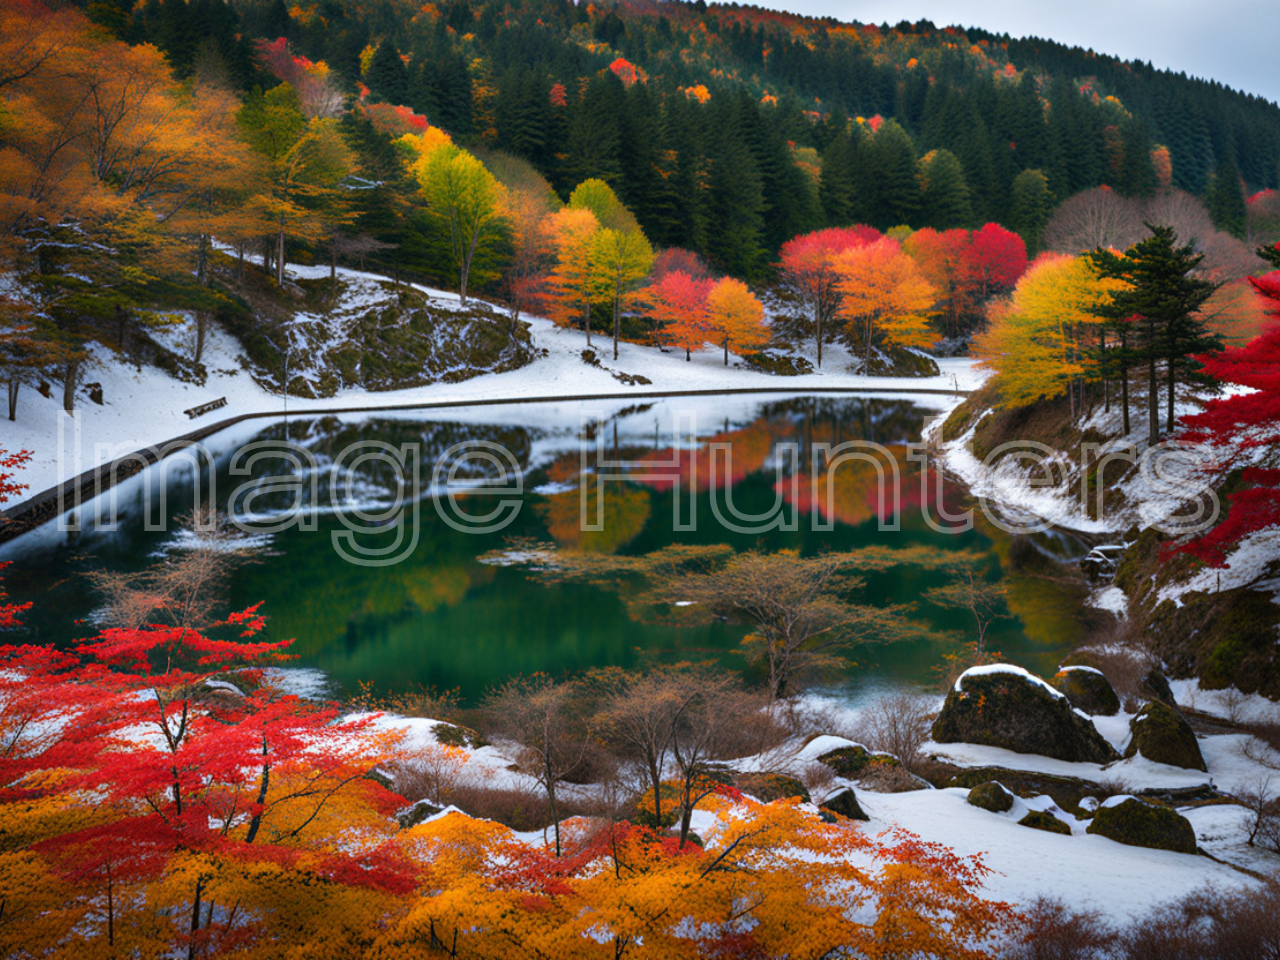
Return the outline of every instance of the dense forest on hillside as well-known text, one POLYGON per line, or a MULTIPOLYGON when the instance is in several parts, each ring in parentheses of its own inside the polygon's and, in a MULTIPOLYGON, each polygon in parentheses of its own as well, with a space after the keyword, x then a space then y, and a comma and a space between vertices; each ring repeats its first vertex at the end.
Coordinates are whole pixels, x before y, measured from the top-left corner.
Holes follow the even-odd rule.
MULTIPOLYGON (((905 22, 894 27, 837 23, 746 7, 679 3, 573 4, 559 0, 420 4, 397 0, 329 0, 286 7, 283 0, 196 0, 189 2, 98 0, 88 10, 125 40, 157 44, 180 78, 213 61, 245 91, 277 82, 255 67, 253 40, 287 38, 292 53, 329 65, 337 86, 370 102, 408 106, 466 146, 501 150, 531 162, 563 197, 588 177, 609 182, 656 246, 694 249, 728 273, 751 279, 763 277, 782 242, 823 225, 973 227, 992 220, 1017 229, 1032 244, 1055 202, 1102 183, 1130 196, 1147 196, 1164 184, 1207 196, 1218 220, 1231 221, 1247 193, 1276 187, 1280 161, 1280 107, 1210 82, 1057 44, 905 22)), ((412 247, 383 213, 373 233, 402 247, 396 259, 411 270, 412 247)))

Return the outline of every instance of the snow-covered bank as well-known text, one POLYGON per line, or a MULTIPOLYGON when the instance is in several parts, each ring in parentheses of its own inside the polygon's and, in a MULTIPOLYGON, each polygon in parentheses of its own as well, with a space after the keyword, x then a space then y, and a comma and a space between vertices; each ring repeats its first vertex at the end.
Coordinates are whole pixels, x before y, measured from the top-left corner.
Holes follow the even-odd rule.
MULTIPOLYGON (((920 404, 943 411, 956 403, 954 395, 977 388, 984 378, 969 359, 939 360, 940 376, 928 378, 863 377, 846 372, 853 359, 841 347, 829 347, 823 371, 797 377, 777 377, 734 366, 738 359, 732 355, 726 368, 721 351, 707 349, 686 362, 683 354, 635 344, 620 343, 618 361, 613 361, 610 341, 595 335, 592 346, 601 360, 598 367, 582 361, 586 340, 583 332, 559 328, 543 318, 525 318, 540 357, 524 368, 460 381, 386 392, 350 389, 324 399, 287 398, 289 416, 337 410, 502 400, 517 404, 548 397, 595 397, 681 391, 752 390, 806 391, 810 389, 910 393, 920 404), (651 384, 628 386, 614 376, 615 372, 647 378, 651 384)), ((58 391, 49 399, 28 388, 21 393, 17 422, 0 421, 0 449, 33 451, 35 457, 19 478, 30 488, 5 506, 11 507, 82 472, 143 447, 161 443, 211 423, 249 414, 285 414, 286 400, 259 385, 243 368, 237 341, 216 328, 209 333, 203 360, 210 374, 203 388, 182 382, 155 368, 134 369, 99 346, 88 379, 102 384, 103 406, 81 398, 74 419, 63 416, 58 391), (227 406, 193 421, 182 411, 224 397, 227 406)), ((390 282, 377 275, 342 269, 338 273, 357 290, 370 281, 390 282)), ((457 294, 417 286, 440 307, 458 306, 457 294)), ((327 276, 328 267, 288 267, 293 277, 327 276)))

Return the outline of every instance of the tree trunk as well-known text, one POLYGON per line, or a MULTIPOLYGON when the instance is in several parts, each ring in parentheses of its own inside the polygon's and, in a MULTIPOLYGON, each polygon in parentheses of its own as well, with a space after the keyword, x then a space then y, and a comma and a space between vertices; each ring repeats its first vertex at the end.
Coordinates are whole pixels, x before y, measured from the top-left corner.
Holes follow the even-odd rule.
POLYGON ((207 265, 208 257, 207 253, 208 245, 208 235, 203 233, 199 235, 197 251, 197 278, 202 285, 208 286, 208 274, 207 265))
POLYGON ((243 282, 244 278, 245 246, 242 240, 238 245, 237 278, 238 282, 243 282))
POLYGON ((1149 433, 1148 443, 1153 444, 1158 440, 1160 432, 1159 427, 1159 386, 1155 359, 1153 355, 1149 360, 1148 367, 1148 384, 1149 388, 1148 407, 1149 433))
POLYGON ((584 319, 583 326, 586 334, 587 346, 591 347, 591 336, 590 313, 591 305, 588 299, 585 304, 584 319))
POLYGON ((620 331, 620 297, 615 294, 613 305, 613 358, 616 362, 618 358, 618 346, 620 331))
POLYGON ((1167 400, 1167 410, 1166 431, 1170 433, 1174 432, 1175 404, 1176 366, 1171 356, 1168 361, 1167 378, 1168 395, 1167 400))
POLYGON ((196 882, 190 926, 190 932, 191 938, 188 945, 187 960, 193 960, 196 956, 196 936, 200 928, 200 913, 204 883, 204 878, 202 877, 196 882))
POLYGON ((271 270, 271 258, 272 242, 270 237, 262 237, 262 264, 264 273, 270 274, 271 270))
POLYGON ((284 278, 285 242, 285 238, 284 229, 279 229, 277 236, 276 267, 276 277, 278 287, 282 287, 284 278))
POLYGON ((64 409, 67 413, 74 414, 75 409, 74 400, 74 393, 77 383, 80 364, 79 359, 67 363, 64 368, 63 399, 64 409))
POLYGON ((727 336, 724 342, 724 364, 727 368, 728 364, 729 350, 728 351, 729 340, 727 336))
POLYGON ((820 369, 822 364, 823 334, 822 312, 820 308, 815 311, 817 339, 816 347, 817 361, 817 368, 820 369))
POLYGON ((562 854, 561 839, 555 785, 556 781, 549 758, 544 765, 544 774, 546 778, 546 787, 549 805, 549 811, 553 821, 556 855, 558 859, 562 854))
POLYGON ((205 311, 197 311, 195 315, 196 325, 196 340, 194 361, 197 363, 201 362, 206 339, 209 320, 208 315, 205 311))
POLYGON ((336 233, 331 243, 331 268, 330 277, 331 281, 336 280, 337 243, 336 233))
POLYGON ((1130 416, 1129 387, 1129 368, 1126 366, 1121 368, 1121 401, 1123 416, 1123 427, 1124 433, 1127 437, 1131 433, 1130 416))
POLYGON ((16 413, 18 396, 20 385, 20 381, 15 377, 11 377, 8 384, 8 418, 11 422, 16 420, 16 413))

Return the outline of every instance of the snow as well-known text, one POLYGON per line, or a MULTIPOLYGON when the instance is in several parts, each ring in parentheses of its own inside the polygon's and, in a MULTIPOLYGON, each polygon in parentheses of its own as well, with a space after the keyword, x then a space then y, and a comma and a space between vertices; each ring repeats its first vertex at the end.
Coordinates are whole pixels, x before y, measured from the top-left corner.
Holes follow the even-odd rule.
POLYGON ((1056 698, 1061 699, 1064 695, 1042 679, 1032 674, 1024 668, 1009 664, 991 664, 969 668, 956 679, 954 687, 955 692, 963 692, 963 685, 966 677, 1000 675, 1012 675, 1039 686, 1056 698))
POLYGON ((1235 688, 1215 690, 1202 689, 1199 679, 1169 680, 1170 687, 1177 702, 1199 712, 1240 723, 1280 724, 1280 703, 1256 693, 1246 694, 1235 688))
POLYGON ((1050 810, 1073 829, 1070 837, 1020 826, 1016 821, 1034 806, 1047 807, 1044 797, 1022 802, 1006 814, 996 814, 968 805, 966 789, 949 789, 892 794, 859 793, 859 802, 871 818, 870 827, 874 832, 896 824, 928 840, 946 845, 961 855, 981 854, 986 865, 994 871, 985 881, 983 895, 1023 905, 1040 896, 1059 897, 1077 910, 1096 910, 1113 921, 1122 922, 1145 914, 1158 904, 1196 892, 1211 884, 1222 889, 1249 887, 1257 881, 1209 858, 1123 845, 1105 838, 1078 832, 1081 822, 1058 810, 1050 810))
MULTIPOLYGON (((682 353, 622 342, 614 362, 610 343, 597 336, 592 340, 602 366, 590 366, 580 359, 587 340, 581 331, 560 328, 544 318, 526 317, 536 351, 547 353, 520 369, 449 383, 382 392, 352 388, 323 399, 288 398, 288 416, 301 417, 337 411, 453 404, 507 402, 520 405, 566 397, 613 399, 615 412, 632 400, 663 392, 764 391, 803 395, 818 389, 906 396, 923 407, 945 412, 958 402, 958 393, 975 389, 985 377, 970 358, 939 359, 940 376, 928 378, 865 377, 846 372, 854 358, 838 347, 828 350, 823 371, 796 377, 777 377, 750 370, 724 366, 721 352, 707 350, 686 362, 682 353), (613 376, 614 370, 651 379, 649 386, 627 388, 613 376)), ((82 379, 101 383, 105 405, 96 405, 79 392, 75 417, 62 415, 60 390, 48 399, 31 389, 21 391, 17 423, 0 422, 0 448, 35 452, 20 478, 30 488, 6 506, 10 507, 84 471, 124 455, 233 418, 249 415, 285 415, 285 399, 257 384, 243 367, 238 341, 214 325, 208 332, 203 361, 210 374, 204 387, 184 383, 155 368, 133 369, 101 345, 90 346, 94 356, 82 379), (223 396, 228 405, 193 422, 182 411, 223 396)), ((377 275, 339 268, 340 278, 371 297, 372 285, 391 281, 377 275)), ((461 307, 456 294, 416 286, 440 307, 461 307)), ((288 266, 289 277, 327 276, 328 267, 288 266)), ((164 334, 177 344, 184 335, 179 328, 164 334)))
MULTIPOLYGON (((1280 526, 1249 533, 1228 556, 1226 569, 1202 568, 1191 579, 1162 587, 1158 595, 1158 601, 1171 600, 1178 606, 1182 605, 1182 597, 1193 592, 1211 593, 1248 586, 1261 580, 1280 559, 1280 526)), ((1280 603, 1280 582, 1271 588, 1276 603, 1280 603)))
POLYGON ((1086 603, 1092 607, 1113 613, 1118 619, 1123 620, 1127 619, 1128 607, 1128 600, 1126 595, 1119 587, 1112 585, 1093 590, 1086 603))

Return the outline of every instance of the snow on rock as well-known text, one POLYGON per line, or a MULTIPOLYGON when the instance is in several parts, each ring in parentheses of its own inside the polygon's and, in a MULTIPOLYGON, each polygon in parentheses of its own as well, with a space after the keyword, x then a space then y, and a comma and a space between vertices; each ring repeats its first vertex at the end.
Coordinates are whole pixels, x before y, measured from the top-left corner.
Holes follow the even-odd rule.
POLYGON ((1063 699, 1064 695, 1045 681, 1031 673, 1024 668, 1009 664, 991 664, 969 668, 955 680, 954 690, 962 693, 964 681, 967 677, 1007 674, 1016 676, 1041 687, 1056 699, 1063 699))
POLYGON ((1198 677, 1187 680, 1170 680, 1169 684, 1177 702, 1196 711, 1240 723, 1280 724, 1280 703, 1256 693, 1246 694, 1235 688, 1229 688, 1214 690, 1202 689, 1198 677))
POLYGON ((1127 597, 1119 587, 1112 585, 1097 589, 1091 593, 1087 601, 1088 606, 1111 612, 1120 620, 1127 620, 1128 604, 1127 597))

